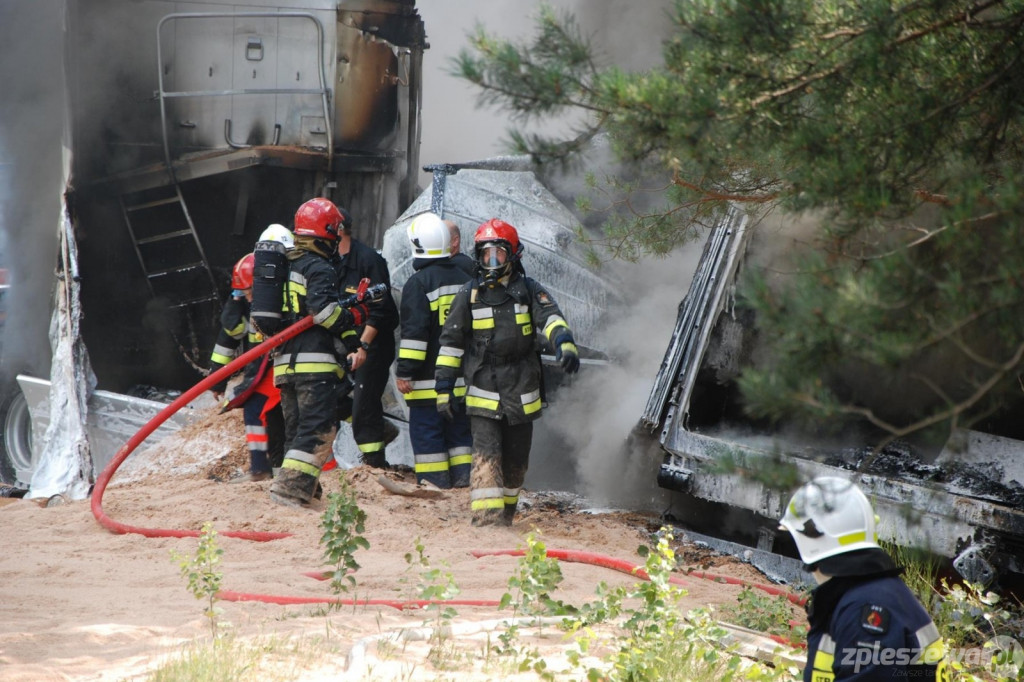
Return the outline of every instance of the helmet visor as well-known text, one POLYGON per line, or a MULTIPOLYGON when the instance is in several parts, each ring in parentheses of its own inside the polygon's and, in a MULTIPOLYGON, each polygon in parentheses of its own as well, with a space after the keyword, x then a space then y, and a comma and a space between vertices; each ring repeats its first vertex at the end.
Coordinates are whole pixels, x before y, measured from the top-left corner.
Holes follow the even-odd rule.
POLYGON ((509 249, 507 245, 501 243, 489 242, 480 246, 478 250, 478 260, 481 266, 489 270, 501 269, 505 264, 509 262, 510 256, 509 249))

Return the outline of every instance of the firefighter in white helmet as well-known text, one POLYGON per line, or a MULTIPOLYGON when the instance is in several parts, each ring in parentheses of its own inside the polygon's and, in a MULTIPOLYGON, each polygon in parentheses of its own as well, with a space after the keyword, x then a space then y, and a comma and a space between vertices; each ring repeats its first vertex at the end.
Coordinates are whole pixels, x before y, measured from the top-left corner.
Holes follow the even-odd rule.
POLYGON ((472 455, 472 436, 464 402, 466 387, 463 377, 457 377, 453 390, 454 402, 451 419, 447 419, 436 411, 435 367, 440 345, 440 334, 456 294, 471 278, 451 257, 451 234, 449 226, 436 213, 419 214, 409 225, 407 235, 412 249, 414 273, 408 278, 403 288, 400 309, 401 333, 396 370, 396 387, 403 394, 409 409, 409 433, 413 452, 417 482, 429 482, 441 488, 469 487, 472 455))
POLYGON ((928 613, 899 576, 901 570, 877 543, 875 515, 867 496, 851 481, 837 477, 819 477, 801 487, 793 496, 780 523, 792 535, 803 563, 820 585, 812 592, 807 608, 809 625, 805 682, 906 679, 941 680, 949 679, 944 660, 945 645, 928 613))

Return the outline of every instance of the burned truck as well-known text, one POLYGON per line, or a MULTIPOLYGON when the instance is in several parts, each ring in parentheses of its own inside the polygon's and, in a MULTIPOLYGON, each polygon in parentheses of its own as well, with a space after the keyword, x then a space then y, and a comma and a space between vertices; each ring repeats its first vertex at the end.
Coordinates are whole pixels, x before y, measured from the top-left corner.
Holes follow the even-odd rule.
MULTIPOLYGON (((168 391, 187 389, 202 378, 217 331, 221 303, 228 297, 231 268, 270 223, 290 225, 296 207, 312 196, 326 196, 351 211, 358 240, 380 246, 384 232, 418 193, 421 72, 426 32, 413 0, 210 0, 187 4, 165 0, 65 0, 59 3, 9 2, 3 16, 29 27, 46 4, 52 31, 4 58, 6 63, 32 64, 39 49, 57 53, 50 72, 25 74, 63 96, 57 125, 48 132, 49 147, 64 157, 62 187, 34 188, 64 209, 59 226, 45 222, 42 228, 58 234, 62 258, 57 268, 61 321, 50 324, 51 334, 79 331, 95 378, 87 421, 91 430, 123 432, 153 405, 131 402, 146 386, 168 391), (116 412, 106 425, 95 421, 116 412)), ((8 388, 3 402, 4 448, 0 458, 0 482, 28 487, 38 457, 40 424, 53 416, 47 403, 29 403, 8 388)), ((4 356, 6 386, 19 374, 31 395, 54 398, 46 366, 25 368, 7 345, 4 356)), ((0 144, 9 149, 0 159, 13 176, 24 177, 44 148, 0 144)), ((86 363, 71 361, 74 385, 90 383, 86 363)), ((33 267, 52 279, 53 265, 52 261, 33 267)), ((19 283, 15 266, 11 294, 18 297, 19 283)), ((7 124, 4 137, 20 134, 7 124)), ((93 456, 96 472, 106 463, 93 456)), ((6 340, 14 335, 8 319, 6 340)))
POLYGON ((737 380, 744 368, 757 361, 759 342, 755 313, 737 304, 737 287, 745 268, 765 266, 770 253, 784 253, 797 242, 786 224, 752 227, 750 216, 735 208, 726 213, 709 235, 690 287, 680 305, 674 330, 636 431, 657 441, 663 458, 657 480, 660 487, 679 492, 701 504, 720 505, 725 513, 744 513, 746 527, 760 530, 740 541, 768 552, 783 552, 796 557, 787 534, 776 529, 793 488, 773 484, 769 477, 749 474, 789 468, 800 481, 829 474, 856 481, 871 498, 880 517, 879 538, 903 547, 915 547, 952 561, 952 567, 972 582, 988 584, 1000 578, 1017 584, 1024 573, 1024 442, 1012 426, 1021 422, 1012 408, 1002 424, 993 419, 970 430, 956 430, 940 448, 896 440, 879 449, 873 439, 850 436, 825 440, 777 424, 759 423, 745 414, 737 380))

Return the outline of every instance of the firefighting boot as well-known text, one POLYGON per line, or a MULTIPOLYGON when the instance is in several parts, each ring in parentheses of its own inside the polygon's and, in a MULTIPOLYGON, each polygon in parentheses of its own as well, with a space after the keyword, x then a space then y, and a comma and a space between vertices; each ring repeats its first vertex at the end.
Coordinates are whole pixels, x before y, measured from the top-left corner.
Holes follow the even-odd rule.
POLYGON ((501 524, 507 526, 511 526, 517 509, 517 501, 509 503, 507 500, 502 512, 501 524))
POLYGON ((362 463, 375 468, 388 469, 389 467, 386 457, 385 450, 368 453, 361 453, 360 458, 362 463))
POLYGON ((289 506, 306 506, 312 498, 319 480, 310 474, 284 467, 274 479, 270 487, 270 496, 275 502, 289 506))

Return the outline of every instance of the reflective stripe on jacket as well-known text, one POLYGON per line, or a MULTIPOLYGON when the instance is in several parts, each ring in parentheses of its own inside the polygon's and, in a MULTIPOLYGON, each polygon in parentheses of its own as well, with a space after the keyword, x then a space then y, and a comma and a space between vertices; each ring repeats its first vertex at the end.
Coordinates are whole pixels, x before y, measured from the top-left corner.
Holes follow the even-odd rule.
POLYGON ((505 417, 511 425, 539 419, 542 407, 540 391, 542 370, 539 357, 538 330, 550 341, 568 326, 556 302, 540 284, 515 272, 504 289, 484 290, 478 278, 466 283, 456 295, 441 334, 435 374, 435 378, 453 381, 460 375, 465 377, 467 413, 472 416, 505 417))
MULTIPOLYGON (((894 575, 867 579, 852 586, 840 597, 832 613, 825 619, 829 628, 812 628, 808 635, 807 664, 804 673, 805 682, 836 682, 899 679, 932 680, 946 680, 945 646, 930 616, 904 582, 894 575)), ((817 590, 827 587, 827 582, 817 590)))
MULTIPOLYGON (((412 381, 413 390, 403 396, 409 406, 434 406, 436 399, 434 373, 439 348, 441 331, 456 294, 471 278, 450 259, 415 259, 414 264, 415 272, 407 280, 402 290, 400 314, 401 324, 401 339, 399 344, 396 377, 412 381)), ((465 396, 465 382, 459 375, 454 392, 456 397, 465 396)))

